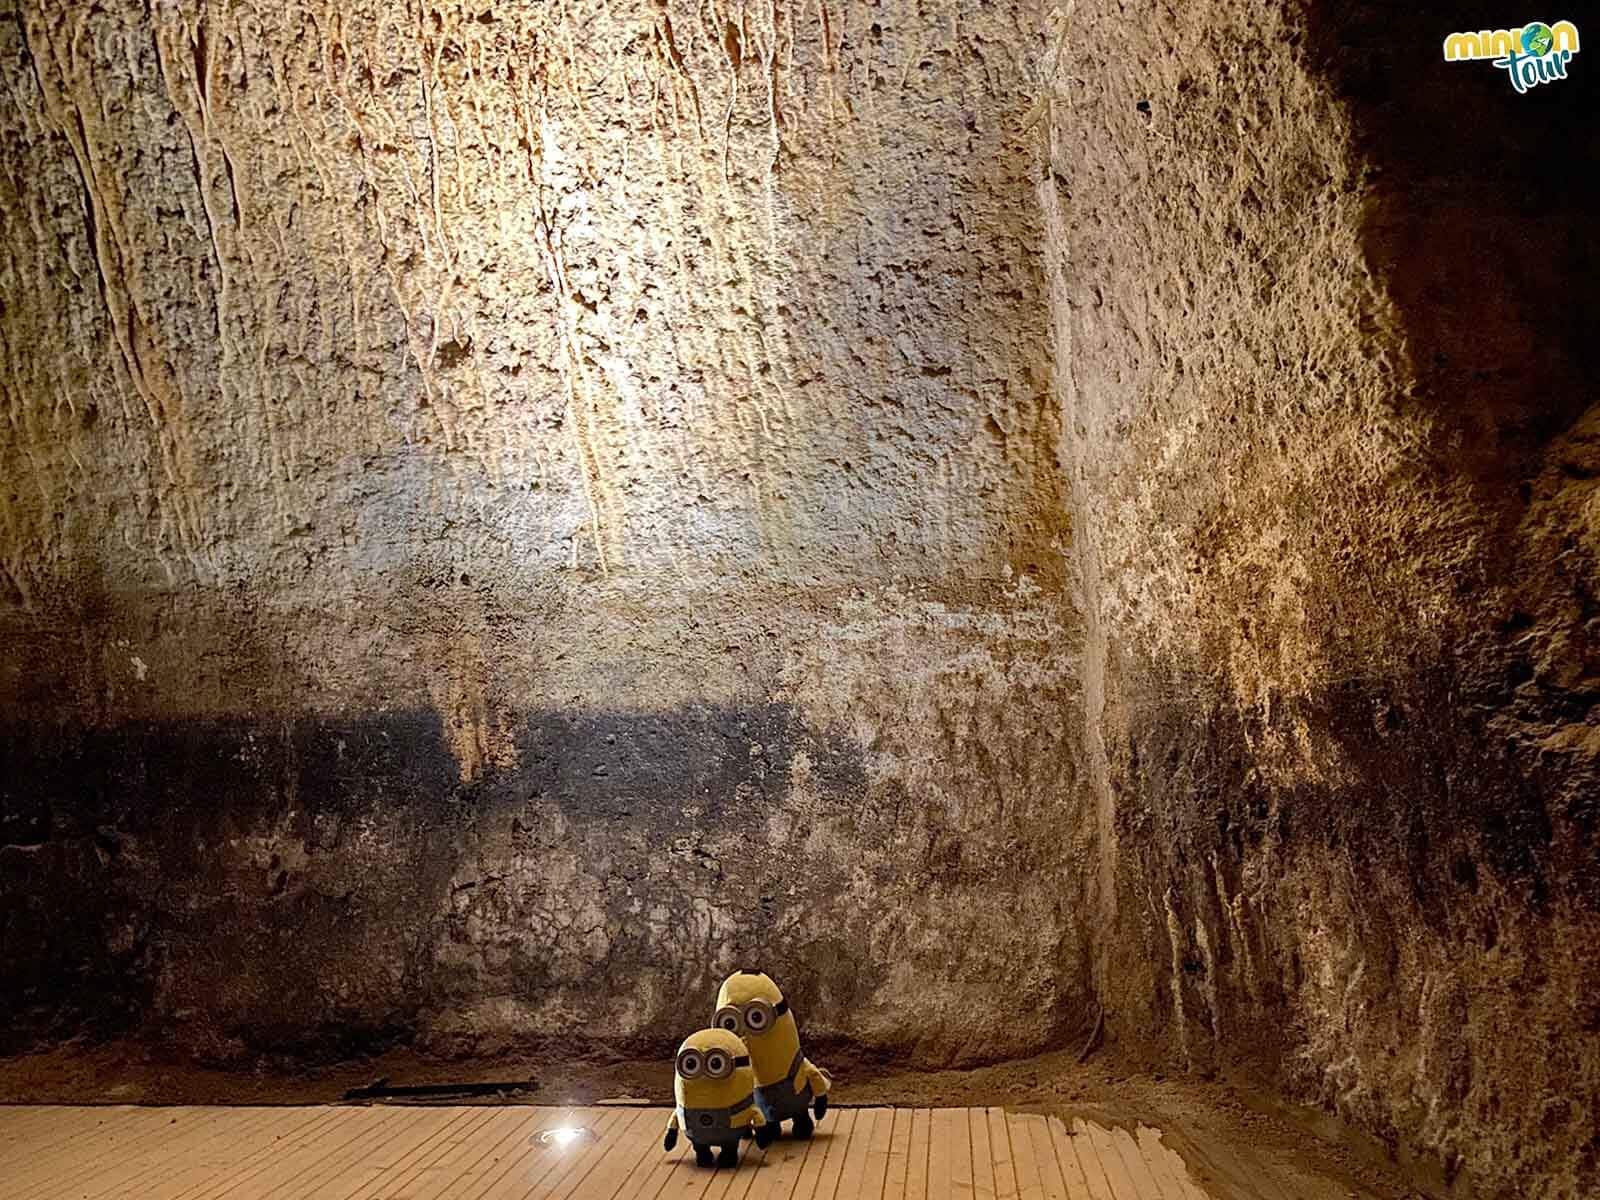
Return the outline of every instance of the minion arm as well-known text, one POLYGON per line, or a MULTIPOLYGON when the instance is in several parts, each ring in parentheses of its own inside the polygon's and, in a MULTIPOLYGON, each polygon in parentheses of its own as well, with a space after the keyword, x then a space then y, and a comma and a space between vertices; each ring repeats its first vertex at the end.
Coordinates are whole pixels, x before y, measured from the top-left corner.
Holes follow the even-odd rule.
POLYGON ((807 1058, 797 1073, 794 1086, 797 1093, 804 1091, 807 1082, 811 1084, 814 1095, 821 1096, 827 1093, 831 1085, 831 1078, 807 1058))
POLYGON ((731 1123, 735 1129, 750 1128, 753 1132, 753 1137, 757 1146, 764 1149, 771 1145, 779 1136, 780 1125, 768 1122, 758 1107, 754 1103, 731 1118, 731 1123))
POLYGON ((670 1152, 676 1144, 678 1132, 680 1125, 678 1111, 674 1108, 669 1117, 666 1133, 663 1140, 663 1149, 670 1152))

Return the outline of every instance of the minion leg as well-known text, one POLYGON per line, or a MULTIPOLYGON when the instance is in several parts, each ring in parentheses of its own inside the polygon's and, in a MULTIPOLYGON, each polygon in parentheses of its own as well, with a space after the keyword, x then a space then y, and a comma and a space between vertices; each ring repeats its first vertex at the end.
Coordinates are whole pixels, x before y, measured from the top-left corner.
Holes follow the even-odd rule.
POLYGON ((716 1159, 712 1146, 699 1143, 694 1143, 695 1154, 697 1165, 703 1167, 714 1166, 716 1159))

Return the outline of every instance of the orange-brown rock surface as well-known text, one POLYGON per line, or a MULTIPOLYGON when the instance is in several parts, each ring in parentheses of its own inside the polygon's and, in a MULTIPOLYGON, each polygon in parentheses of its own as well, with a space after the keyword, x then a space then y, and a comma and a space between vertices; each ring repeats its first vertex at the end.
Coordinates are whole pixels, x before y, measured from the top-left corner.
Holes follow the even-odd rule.
POLYGON ((1600 867, 1596 867, 1600 422, 1584 357, 1596 325, 1592 97, 1580 52, 1568 79, 1519 96, 1491 66, 1441 61, 1445 33, 1507 18, 1450 5, 910 1, 788 5, 762 0, 332 0, 276 7, 218 0, 0 0, 0 923, 4 1049, 120 1030, 223 1062, 266 1051, 329 1056, 399 1041, 461 1055, 540 1045, 652 1050, 676 1040, 686 999, 754 958, 784 979, 814 1032, 925 1065, 980 1062, 1077 1042, 1103 1013, 1112 1044, 1155 1065, 1250 1074, 1429 1158, 1487 1195, 1580 1197, 1600 1175, 1600 867))

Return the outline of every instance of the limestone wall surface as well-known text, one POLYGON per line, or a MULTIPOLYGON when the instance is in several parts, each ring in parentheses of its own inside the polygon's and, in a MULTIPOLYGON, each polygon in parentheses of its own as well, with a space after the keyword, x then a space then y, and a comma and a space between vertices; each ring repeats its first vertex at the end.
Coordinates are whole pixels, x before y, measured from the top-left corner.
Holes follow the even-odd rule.
POLYGON ((1494 1196, 1588 1196, 1600 1177, 1600 1013, 1597 690, 1600 418, 1587 361, 1596 327, 1593 85, 1577 77, 1522 96, 1491 65, 1443 62, 1444 34, 1504 24, 1488 6, 1218 3, 1193 6, 1087 4, 1057 12, 1049 81, 1052 177, 1041 183, 1084 628, 1085 761, 1103 846, 1096 888, 1113 934, 1098 940, 1097 984, 1124 1044, 1201 1071, 1266 1068, 1287 1092, 1438 1162, 1445 1176, 1494 1196))
POLYGON ((685 1003, 737 965, 783 977, 812 1034, 923 1065, 970 1064, 1076 1043, 1103 1013, 1110 1047, 1156 1068, 1245 1075, 1374 1133, 1482 1196, 1589 1196, 1600 1177, 1600 857, 1596 856, 1600 423, 1586 358, 1597 325, 1593 97, 1581 50, 1567 79, 1519 96, 1489 64, 1443 62, 1444 34, 1503 22, 1494 5, 1365 3, 587 0, 452 3, 0 0, 0 949, 0 1050, 129 1032, 217 1061, 354 1053, 397 1041, 461 1056, 540 1046, 651 1054, 680 1036, 685 1003))
POLYGON ((1084 920, 1061 884, 1090 849, 1074 818, 1076 617, 1064 590, 1067 547, 1034 174, 1040 29, 1021 5, 583 2, 123 3, 0 7, 0 224, 0 588, 5 984, 10 1047, 94 1027, 149 1029, 219 1059, 271 1050, 334 1053, 400 1038, 463 1054, 541 1041, 656 1047, 681 1037, 684 1006, 752 957, 786 981, 813 1030, 944 1062, 1028 1053, 1091 1018, 1084 920), (1014 977, 1022 1011, 997 1010, 990 980, 1014 977))

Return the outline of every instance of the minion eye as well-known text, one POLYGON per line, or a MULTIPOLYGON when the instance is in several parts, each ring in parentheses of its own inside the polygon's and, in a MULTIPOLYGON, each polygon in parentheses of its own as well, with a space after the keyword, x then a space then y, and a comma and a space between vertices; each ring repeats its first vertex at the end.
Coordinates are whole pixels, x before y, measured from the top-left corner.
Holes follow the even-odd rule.
POLYGON ((694 1051, 687 1051, 679 1056, 677 1063, 677 1070, 679 1075, 684 1078, 694 1078, 700 1074, 704 1065, 700 1055, 694 1051))
POLYGON ((767 1029, 771 1021, 771 1014, 765 1005, 753 1004, 745 1011, 744 1020, 749 1029, 754 1033, 761 1033, 767 1029))
POLYGON ((726 1055, 720 1052, 712 1052, 706 1056, 705 1065, 706 1074, 712 1078, 719 1079, 726 1077, 730 1072, 731 1064, 726 1055))
POLYGON ((737 1033, 741 1025, 741 1015, 737 1008, 727 1007, 719 1011, 715 1019, 716 1026, 727 1031, 737 1033))

